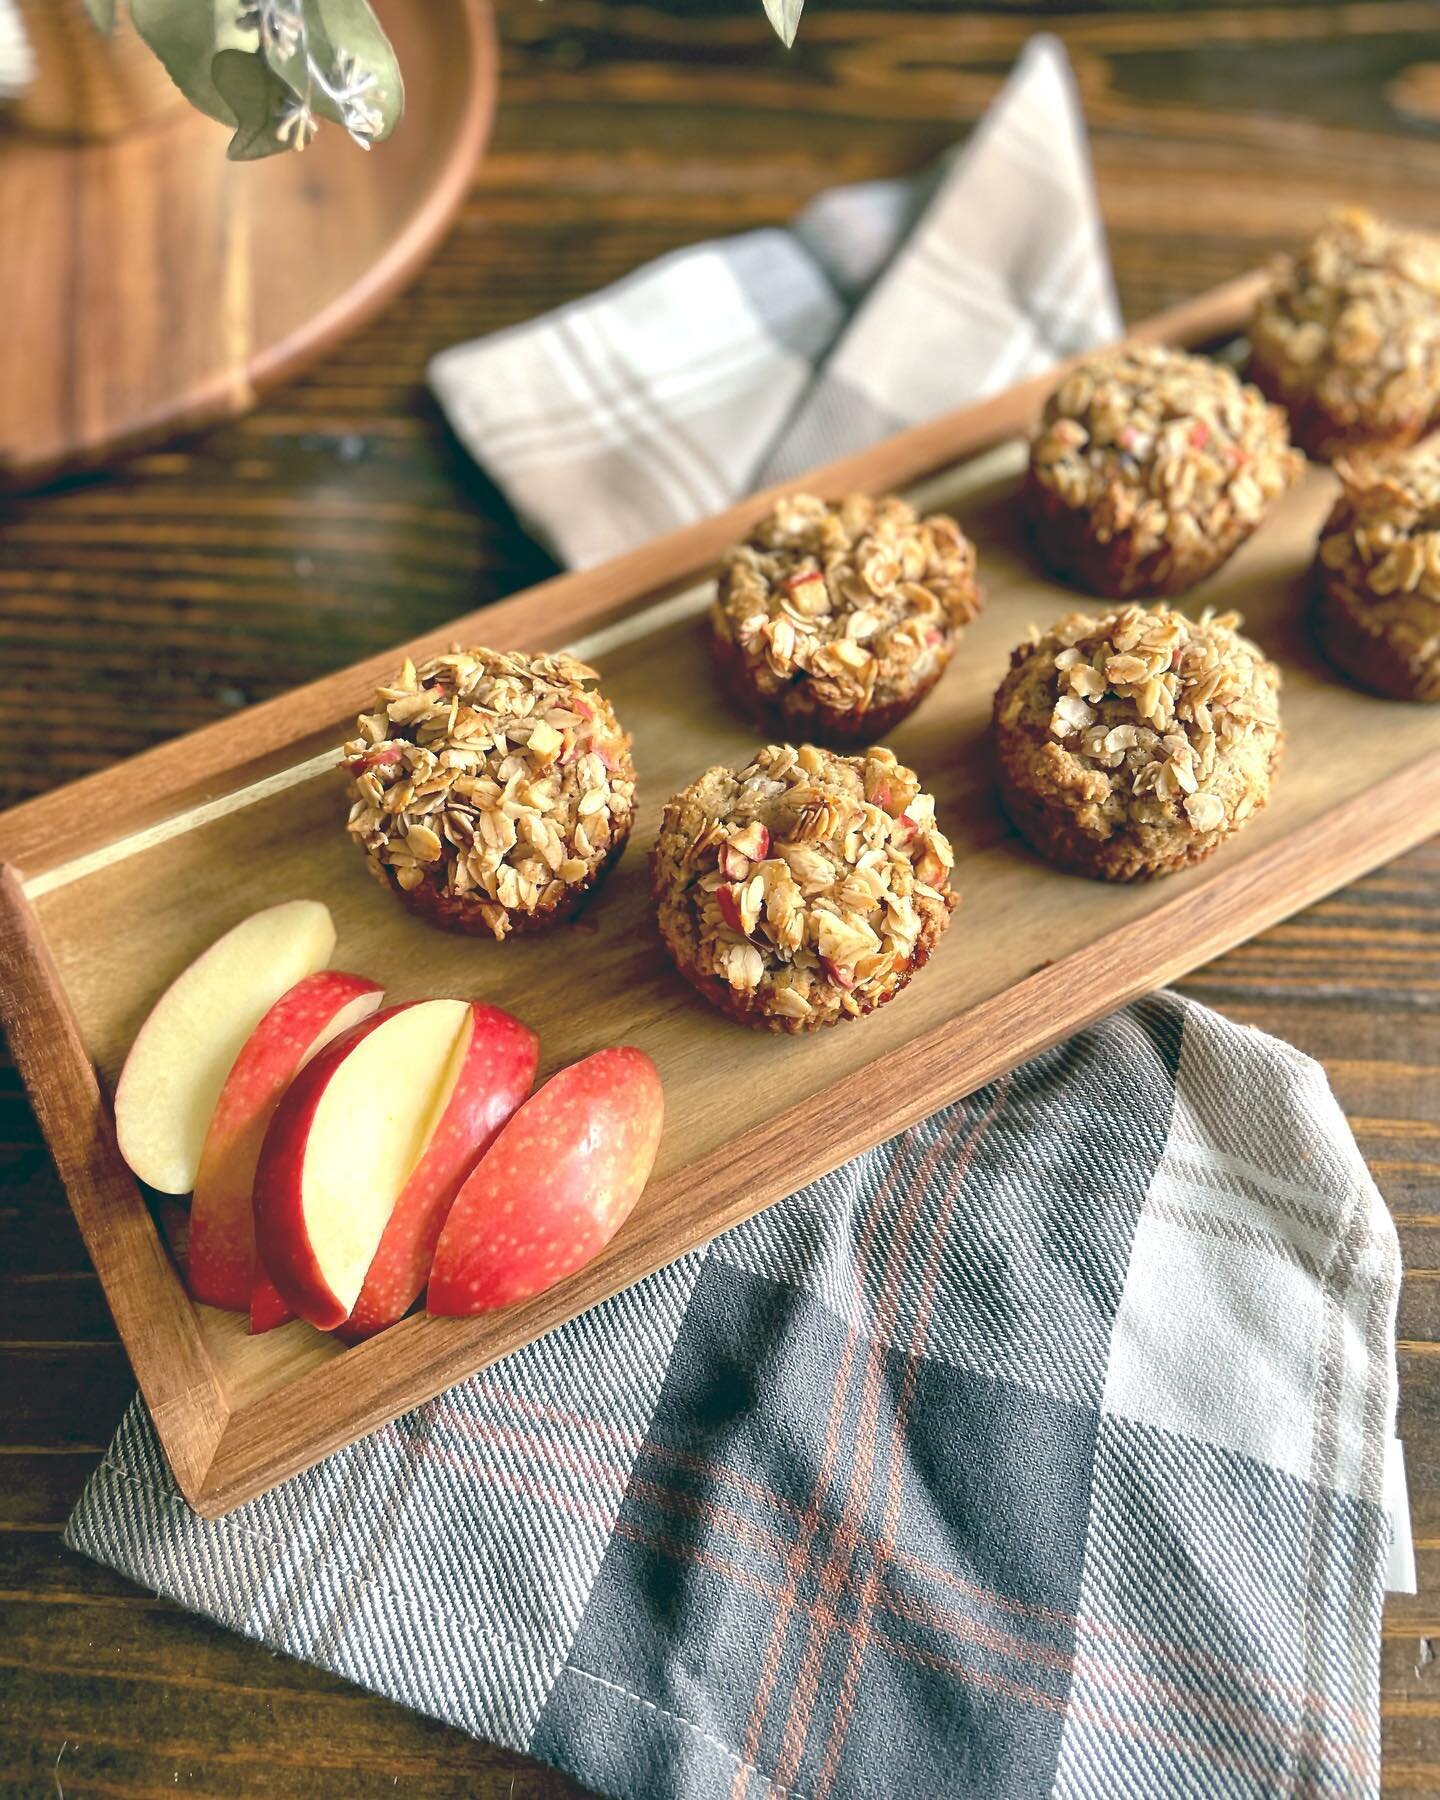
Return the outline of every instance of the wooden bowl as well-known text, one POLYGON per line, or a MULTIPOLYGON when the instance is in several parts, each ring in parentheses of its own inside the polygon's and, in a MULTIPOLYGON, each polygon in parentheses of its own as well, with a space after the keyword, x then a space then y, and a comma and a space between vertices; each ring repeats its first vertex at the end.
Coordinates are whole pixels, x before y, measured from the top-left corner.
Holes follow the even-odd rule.
POLYGON ((0 131, 0 243, 6 246, 5 332, 0 333, 0 485, 20 489, 168 435, 245 411, 260 392, 293 374, 379 310, 416 274, 451 221, 466 192, 494 114, 498 56, 489 0, 376 0, 404 71, 408 110, 392 138, 366 155, 333 125, 304 153, 237 165, 226 161, 226 128, 186 108, 163 121, 99 144, 0 131))

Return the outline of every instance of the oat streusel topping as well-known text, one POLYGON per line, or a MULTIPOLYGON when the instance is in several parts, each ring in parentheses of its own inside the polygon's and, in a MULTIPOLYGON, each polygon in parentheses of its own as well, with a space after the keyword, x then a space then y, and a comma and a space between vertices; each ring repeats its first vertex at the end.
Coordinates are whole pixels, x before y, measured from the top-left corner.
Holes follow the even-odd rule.
POLYGON ((1132 532, 1137 563, 1164 546, 1183 557, 1252 530, 1269 506, 1298 476, 1304 461, 1290 446, 1283 413, 1221 363, 1166 348, 1128 345, 1084 361, 1067 374, 1047 404, 1032 446, 1031 476, 1071 508, 1086 513, 1093 535, 1103 543, 1132 532))
POLYGON ((1373 460, 1352 459, 1335 465, 1344 490, 1322 531, 1319 556, 1327 569, 1342 572, 1378 601, 1390 601, 1433 631, 1440 630, 1440 455, 1391 456, 1373 460))
POLYGON ((1057 780, 1094 806, 1100 834, 1131 824, 1160 825, 1185 823, 1199 835, 1227 830, 1246 819, 1267 781, 1277 746, 1279 670, 1237 628, 1241 620, 1234 613, 1194 621, 1163 605, 1147 609, 1131 605, 1101 619, 1074 613, 1020 652, 996 703, 1000 723, 1027 727, 1045 743, 1057 780))
POLYGON ((1348 209, 1332 217, 1297 255, 1276 260, 1272 290, 1259 303, 1250 331, 1255 360, 1281 398, 1317 400, 1336 427, 1357 424, 1378 436, 1399 432, 1416 435, 1433 414, 1440 396, 1440 238, 1388 225, 1361 209, 1348 209))
POLYGON ((450 651, 416 666, 408 660, 393 682, 376 690, 374 709, 358 717, 358 735, 345 746, 346 765, 353 778, 348 830, 364 846, 381 879, 412 893, 428 884, 446 899, 475 907, 497 939, 508 935, 516 914, 544 913, 593 880, 629 830, 634 808, 635 776, 627 739, 606 699, 595 690, 596 672, 567 654, 531 655, 480 648, 450 651))
POLYGON ((668 803, 654 852, 653 875, 661 933, 683 972, 727 1010, 773 1029, 802 1030, 870 1011, 896 993, 933 949, 955 903, 949 880, 954 856, 936 823, 933 798, 920 790, 918 777, 883 746, 851 757, 808 746, 767 746, 743 769, 712 768, 668 803))
POLYGON ((1321 635, 1330 656, 1365 684, 1394 696, 1432 701, 1440 698, 1440 455, 1430 454, 1337 461, 1343 491, 1322 530, 1317 553, 1326 592, 1321 615, 1321 635))
POLYGON ((812 685, 816 697, 835 712, 865 710, 924 685, 943 665, 954 632, 979 611, 974 550, 953 519, 941 514, 922 518, 903 499, 853 494, 834 505, 808 493, 786 495, 724 562, 711 620, 719 636, 738 646, 755 688, 772 697, 799 680, 812 685))

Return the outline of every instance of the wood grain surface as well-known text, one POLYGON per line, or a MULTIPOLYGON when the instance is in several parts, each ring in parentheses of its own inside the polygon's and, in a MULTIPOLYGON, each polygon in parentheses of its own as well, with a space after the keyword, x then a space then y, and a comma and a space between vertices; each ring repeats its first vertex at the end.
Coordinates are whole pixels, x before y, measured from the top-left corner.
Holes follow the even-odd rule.
MULTIPOLYGON (((595 0, 503 0, 504 69, 496 144, 444 249, 408 297, 309 376, 239 424, 12 507, 0 522, 0 648, 13 750, 0 761, 0 798, 9 803, 349 662, 546 574, 550 566, 448 439, 419 385, 426 355, 443 344, 514 321, 700 235, 780 220, 826 183, 918 168, 976 116, 1039 14, 1033 9, 815 7, 791 56, 771 44, 759 16, 741 5, 604 8, 595 0)), ((558 1800, 569 1782, 203 1624, 59 1548, 57 1531, 132 1391, 126 1362, 38 1133, 8 1069, 0 1069, 0 1559, 0 1792, 28 1795, 447 1796, 558 1800)), ((1137 317, 1249 266, 1343 195, 1440 227, 1440 67, 1432 4, 1101 7, 1054 19, 1080 69, 1124 306, 1137 317)), ((1440 1559, 1440 847, 1429 845, 1263 936, 1187 981, 1186 991, 1321 1057, 1399 1224, 1409 1270, 1401 1306, 1401 1384, 1422 1592, 1387 1609, 1385 1649, 1385 1786, 1397 1796, 1440 1791, 1440 1687, 1431 1653, 1440 1559)))

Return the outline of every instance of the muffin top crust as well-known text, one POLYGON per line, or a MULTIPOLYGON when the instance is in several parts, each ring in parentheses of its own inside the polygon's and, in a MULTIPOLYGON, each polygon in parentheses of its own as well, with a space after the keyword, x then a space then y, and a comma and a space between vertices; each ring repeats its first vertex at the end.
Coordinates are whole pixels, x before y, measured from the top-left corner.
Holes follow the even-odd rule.
POLYGON ((1039 752, 1041 781, 1077 807, 1092 807, 1096 832, 1104 836, 1130 825, 1184 824, 1201 834, 1239 824, 1264 797, 1277 746, 1279 670, 1239 632, 1237 614, 1193 620, 1163 605, 1147 609, 1132 605, 1100 618, 1076 613, 1014 652, 1011 671, 997 696, 997 724, 1027 737, 1039 752))
POLYGON ((1440 629, 1440 453, 1343 460, 1336 464, 1343 491, 1322 530, 1319 554, 1325 569, 1344 578, 1357 594, 1366 596, 1397 616, 1411 617, 1432 634, 1440 629))
POLYGON ((1065 377, 1047 403, 1031 449, 1032 478, 1073 509, 1087 513, 1094 536, 1104 543, 1130 531, 1138 558, 1166 546, 1180 554, 1255 526, 1269 505, 1297 478, 1304 461, 1290 446, 1284 414, 1222 363, 1162 347, 1126 345, 1081 362, 1065 377))
POLYGON ((761 695, 772 698, 797 681, 811 685, 816 700, 840 713, 867 708, 912 691, 934 673, 949 635, 979 612, 974 550, 953 519, 941 514, 921 518, 904 499, 852 494, 834 505, 807 493, 784 496, 723 565, 711 620, 720 636, 738 647, 751 683, 761 695))
POLYGON ((1353 424, 1380 435, 1428 421, 1440 396, 1440 237, 1388 225, 1361 209, 1347 209, 1330 218, 1299 253, 1277 259, 1271 288, 1259 303, 1250 330, 1255 357, 1283 395, 1314 396, 1337 427, 1353 424))
POLYGON ((476 648, 453 650, 416 666, 408 659, 393 681, 377 690, 373 709, 359 716, 356 736, 343 751, 352 780, 348 829, 387 876, 408 893, 429 882, 442 895, 473 901, 498 939, 508 934, 510 913, 543 911, 596 876, 631 826, 636 778, 628 743, 607 700, 596 690, 597 672, 566 654, 536 655, 476 648))
POLYGON ((668 803, 654 853, 654 882, 662 932, 686 972, 725 984, 743 1011, 766 1013, 798 1030, 870 1010, 900 988, 937 942, 955 902, 949 883, 953 852, 936 824, 933 797, 921 792, 918 777, 883 746, 850 757, 812 746, 766 746, 743 769, 712 767, 668 803))

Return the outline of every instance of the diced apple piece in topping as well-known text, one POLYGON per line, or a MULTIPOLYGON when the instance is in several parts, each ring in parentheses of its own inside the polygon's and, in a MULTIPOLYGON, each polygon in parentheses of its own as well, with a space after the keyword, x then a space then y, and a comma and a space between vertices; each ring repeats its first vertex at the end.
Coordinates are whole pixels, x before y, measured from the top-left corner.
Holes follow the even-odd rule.
POLYGON ((403 754, 398 745, 387 745, 346 761, 344 765, 348 772, 357 776, 369 769, 397 766, 401 761, 403 754))
POLYGON ((857 977, 854 969, 846 966, 831 958, 822 957, 821 962, 829 978, 842 988, 847 990, 855 988, 857 977))
POLYGON ((770 834, 766 826, 759 820, 752 820, 739 831, 730 836, 728 842, 730 847, 753 861, 765 860, 770 849, 770 834))
POLYGON ((723 919, 731 929, 745 935, 742 919, 740 899, 741 891, 737 886, 728 884, 720 886, 716 891, 716 901, 723 919))
POLYGON ((818 617, 830 610, 829 591, 824 577, 818 570, 806 570, 784 578, 778 585, 795 611, 805 617, 818 617))
POLYGON ((943 889, 946 885, 948 873, 947 866, 933 850, 925 850, 915 865, 915 877, 921 882, 938 889, 943 889))
POLYGON ((564 741, 561 732, 542 718, 533 725, 528 745, 529 751, 542 765, 553 762, 560 753, 564 741))

